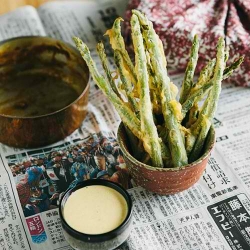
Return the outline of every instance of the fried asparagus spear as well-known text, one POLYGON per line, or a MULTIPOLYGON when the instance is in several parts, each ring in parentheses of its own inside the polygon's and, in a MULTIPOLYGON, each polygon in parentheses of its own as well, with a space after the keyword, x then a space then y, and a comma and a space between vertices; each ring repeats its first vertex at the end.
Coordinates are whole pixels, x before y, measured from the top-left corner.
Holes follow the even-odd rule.
POLYGON ((132 107, 134 112, 137 114, 139 111, 138 103, 137 102, 134 96, 132 90, 132 86, 130 81, 129 83, 129 79, 126 78, 126 69, 124 65, 123 59, 120 51, 119 50, 115 50, 114 53, 114 59, 119 72, 120 78, 123 84, 128 100, 132 107))
POLYGON ((215 58, 211 60, 207 63, 207 64, 201 71, 199 77, 197 81, 192 88, 189 94, 189 96, 195 92, 196 90, 200 88, 212 78, 214 72, 214 68, 216 63, 216 59, 215 58))
POLYGON ((220 93, 221 91, 221 83, 223 79, 223 74, 225 67, 225 63, 224 59, 225 53, 225 43, 223 38, 220 38, 217 45, 216 63, 215 68, 214 75, 212 80, 214 83, 210 93, 204 104, 204 108, 201 110, 201 114, 206 115, 210 120, 213 118, 216 111, 220 93))
POLYGON ((121 98, 120 94, 112 76, 110 71, 108 67, 108 62, 107 57, 105 51, 104 44, 101 42, 97 44, 97 51, 101 61, 102 65, 103 68, 105 72, 110 85, 113 90, 118 97, 121 98))
POLYGON ((210 90, 213 85, 213 80, 209 81, 202 86, 195 92, 189 96, 187 100, 183 103, 182 108, 182 116, 185 117, 187 113, 193 106, 198 100, 197 99, 202 96, 209 90, 210 90))
POLYGON ((189 163, 199 158, 202 149, 208 132, 210 128, 214 115, 216 111, 220 93, 221 91, 221 83, 223 79, 223 72, 225 68, 225 43, 223 38, 220 38, 217 45, 216 63, 215 67, 214 74, 212 81, 213 82, 213 86, 208 96, 203 105, 202 109, 196 122, 191 129, 195 131, 198 127, 202 127, 199 132, 199 135, 196 141, 189 158, 189 163))
POLYGON ((189 163, 191 163, 198 159, 200 157, 201 153, 202 150, 208 133, 210 129, 212 123, 211 122, 206 116, 202 116, 204 117, 201 120, 201 128, 198 136, 196 140, 195 141, 194 147, 192 149, 191 153, 189 157, 189 163))
POLYGON ((229 78, 227 77, 231 76, 234 71, 235 70, 239 67, 244 60, 244 56, 239 57, 241 58, 235 60, 230 66, 226 67, 223 73, 223 80, 229 78))
POLYGON ((190 92, 193 84, 193 78, 197 62, 198 58, 198 54, 199 44, 198 37, 199 36, 195 35, 193 41, 191 49, 190 58, 186 69, 184 78, 181 89, 180 95, 180 99, 179 101, 181 104, 184 103, 190 92))
POLYGON ((131 75, 131 79, 134 84, 136 84, 137 80, 137 76, 136 75, 134 66, 131 60, 125 47, 124 39, 123 38, 121 34, 121 21, 123 21, 124 20, 120 17, 114 21, 114 23, 112 29, 107 30, 105 34, 109 36, 111 47, 112 45, 113 50, 118 50, 122 53, 124 60, 131 75))
POLYGON ((192 107, 189 111, 189 115, 187 123, 186 122, 185 126, 187 129, 191 127, 196 121, 198 117, 200 110, 199 111, 199 106, 197 102, 195 102, 192 107))
POLYGON ((153 166, 158 167, 163 167, 163 163, 161 154, 161 150, 159 142, 159 139, 156 127, 154 123, 152 112, 152 107, 150 98, 149 87, 149 78, 147 68, 147 63, 146 54, 144 50, 143 39, 140 29, 139 21, 137 16, 133 14, 131 18, 132 39, 134 47, 135 55, 135 68, 137 76, 138 82, 137 84, 139 88, 140 92, 140 113, 141 127, 141 131, 144 137, 143 139, 144 147, 150 149, 148 152, 152 160, 153 166))
POLYGON ((171 154, 172 160, 174 167, 186 165, 188 161, 186 152, 179 126, 180 125, 178 121, 175 113, 171 108, 170 101, 178 103, 173 99, 172 94, 170 87, 170 80, 167 74, 167 71, 164 65, 162 58, 161 50, 158 45, 159 39, 153 28, 153 24, 141 13, 139 11, 133 10, 132 13, 136 15, 139 19, 145 40, 146 45, 147 49, 151 56, 151 61, 154 72, 157 72, 157 86, 159 90, 161 98, 162 111, 164 118, 165 124, 168 131, 168 144, 171 154))

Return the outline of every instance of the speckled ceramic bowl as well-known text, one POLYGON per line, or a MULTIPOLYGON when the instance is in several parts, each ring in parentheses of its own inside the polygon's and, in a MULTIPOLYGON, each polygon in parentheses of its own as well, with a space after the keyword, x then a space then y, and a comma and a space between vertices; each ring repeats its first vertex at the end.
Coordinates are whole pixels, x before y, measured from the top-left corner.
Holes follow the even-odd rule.
POLYGON ((198 181, 202 174, 207 164, 208 159, 211 151, 215 143, 215 131, 212 126, 210 130, 204 147, 202 156, 194 162, 185 166, 177 168, 156 168, 142 163, 135 159, 130 153, 131 151, 127 135, 123 124, 121 123, 118 130, 118 140, 121 149, 124 155, 124 158, 127 165, 130 173, 133 179, 138 186, 141 186, 150 191, 160 194, 164 195, 169 194, 174 194, 182 191, 187 189, 193 185, 198 181))

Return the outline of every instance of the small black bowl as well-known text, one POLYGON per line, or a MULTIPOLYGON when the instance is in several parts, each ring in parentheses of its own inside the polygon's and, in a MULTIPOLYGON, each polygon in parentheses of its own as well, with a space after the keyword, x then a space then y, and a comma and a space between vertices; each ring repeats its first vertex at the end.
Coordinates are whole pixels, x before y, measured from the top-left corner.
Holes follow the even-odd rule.
POLYGON ((71 246, 75 249, 82 250, 86 249, 91 250, 108 250, 113 249, 117 247, 123 243, 128 237, 132 229, 132 201, 127 191, 122 187, 118 184, 107 180, 99 179, 90 179, 82 182, 78 184, 73 188, 67 191, 63 196, 60 202, 59 207, 59 213, 61 220, 64 234, 65 238, 71 246), (69 196, 75 191, 84 187, 92 185, 100 185, 108 187, 113 189, 120 193, 125 199, 127 203, 128 208, 128 212, 126 217, 122 224, 113 230, 106 233, 100 234, 85 234, 77 231, 68 225, 63 215, 63 210, 69 196))

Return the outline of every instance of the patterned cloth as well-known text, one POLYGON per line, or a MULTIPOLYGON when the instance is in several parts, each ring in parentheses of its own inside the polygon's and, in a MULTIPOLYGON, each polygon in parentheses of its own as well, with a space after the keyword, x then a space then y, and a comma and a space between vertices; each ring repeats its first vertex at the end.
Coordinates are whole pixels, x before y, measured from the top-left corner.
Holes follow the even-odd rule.
POLYGON ((249 0, 156 0, 131 0, 128 6, 125 23, 125 36, 128 44, 131 44, 130 29, 129 21, 131 16, 131 9, 137 9, 145 13, 150 20, 154 23, 154 27, 156 31, 163 43, 169 67, 182 71, 185 70, 189 56, 189 51, 191 47, 191 41, 194 34, 197 34, 201 40, 200 44, 199 57, 197 68, 198 73, 208 60, 215 57, 216 51, 216 44, 220 36, 225 37, 230 49, 230 56, 228 62, 232 62, 241 55, 245 55, 245 59, 240 68, 228 80, 242 86, 250 86, 250 5, 249 0))

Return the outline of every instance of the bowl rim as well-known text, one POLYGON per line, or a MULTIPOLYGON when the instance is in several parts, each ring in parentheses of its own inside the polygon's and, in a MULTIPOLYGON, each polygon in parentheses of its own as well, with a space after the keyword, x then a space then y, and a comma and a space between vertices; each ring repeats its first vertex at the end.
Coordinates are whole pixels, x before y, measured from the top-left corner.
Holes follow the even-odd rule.
POLYGON ((143 163, 139 161, 131 155, 128 151, 125 146, 125 144, 121 137, 121 133, 125 132, 126 133, 124 125, 122 121, 119 125, 117 133, 117 139, 120 147, 123 153, 129 160, 130 161, 148 170, 160 172, 176 172, 181 170, 188 169, 194 167, 204 161, 209 155, 215 144, 215 130, 213 124, 208 132, 212 134, 210 135, 212 136, 210 144, 204 154, 195 161, 186 165, 179 167, 164 168, 154 167, 143 163))
POLYGON ((80 54, 77 49, 70 44, 61 40, 57 39, 47 36, 39 36, 35 35, 37 36, 23 36, 15 37, 4 40, 0 42, 0 46, 4 45, 5 43, 17 40, 28 39, 32 39, 30 40, 37 39, 48 39, 55 42, 55 43, 58 42, 69 48, 78 54, 79 58, 82 60, 83 64, 85 64, 87 72, 87 79, 86 84, 83 90, 79 96, 72 102, 66 106, 60 109, 50 113, 36 116, 26 116, 28 117, 17 116, 5 115, 0 113, 0 117, 8 118, 13 119, 19 119, 26 120, 37 119, 52 116, 59 113, 64 111, 75 104, 76 103, 84 96, 88 93, 90 86, 90 78, 91 80, 90 72, 85 61, 82 58, 80 54))
POLYGON ((67 190, 63 195, 60 201, 59 206, 59 215, 62 222, 62 225, 64 229, 68 234, 77 239, 84 242, 94 243, 107 241, 112 239, 119 235, 126 230, 126 229, 132 221, 132 219, 133 205, 132 200, 129 194, 122 186, 117 183, 108 180, 100 179, 91 179, 80 182, 76 186, 72 188, 67 190), (128 211, 126 216, 123 222, 116 228, 108 232, 100 234, 88 234, 80 232, 74 229, 68 224, 64 218, 63 213, 63 203, 71 194, 73 192, 77 190, 87 186, 91 186, 92 185, 96 185, 105 186, 113 189, 120 193, 125 199, 128 207, 128 211))

